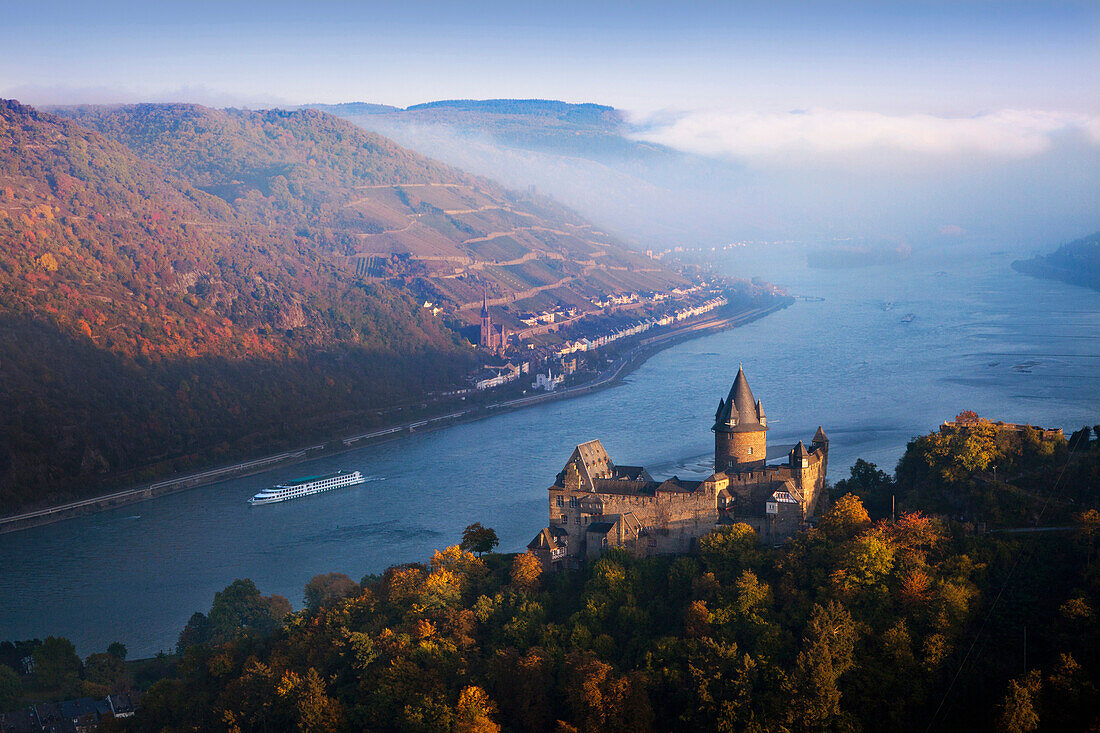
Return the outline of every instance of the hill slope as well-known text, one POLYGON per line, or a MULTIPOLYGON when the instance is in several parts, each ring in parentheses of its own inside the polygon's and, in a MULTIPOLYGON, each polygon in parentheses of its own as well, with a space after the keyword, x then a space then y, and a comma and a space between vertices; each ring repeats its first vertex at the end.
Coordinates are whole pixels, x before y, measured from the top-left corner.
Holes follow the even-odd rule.
POLYGON ((359 103, 313 106, 391 138, 405 146, 470 171, 488 174, 508 185, 523 189, 532 183, 584 215, 607 224, 643 248, 685 245, 690 242, 723 243, 732 233, 749 234, 760 217, 753 200, 753 181, 740 164, 687 154, 640 139, 637 128, 622 110, 595 104, 575 104, 549 100, 502 100, 449 100, 416 105, 404 109, 359 103))
POLYGON ((213 110, 192 105, 139 105, 113 108, 78 108, 61 112, 125 144, 144 158, 179 173, 202 189, 222 197, 239 216, 259 224, 282 223, 302 227, 302 233, 330 244, 336 265, 382 277, 401 277, 419 297, 469 308, 486 290, 492 298, 520 299, 534 289, 554 289, 553 297, 564 302, 641 288, 657 288, 684 281, 630 250, 568 210, 545 197, 515 194, 486 179, 477 178, 405 150, 384 138, 317 110, 252 112, 235 110, 213 110), (600 270, 597 286, 590 286, 592 270, 600 270))
POLYGON ((0 512, 79 497, 109 484, 286 446, 347 424, 370 425, 380 410, 462 382, 476 357, 450 326, 419 305, 427 292, 461 318, 471 315, 459 308, 485 290, 504 298, 546 283, 574 296, 683 281, 676 274, 659 270, 553 202, 520 196, 409 151, 321 112, 241 112, 172 105, 74 109, 59 117, 4 100, 0 112, 0 512), (582 277, 596 269, 605 277, 582 277))
POLYGON ((1057 250, 1050 254, 1037 256, 1026 260, 1019 260, 1012 263, 1013 269, 1032 276, 1056 280, 1093 289, 1100 290, 1100 232, 1091 235, 1060 246, 1057 250))

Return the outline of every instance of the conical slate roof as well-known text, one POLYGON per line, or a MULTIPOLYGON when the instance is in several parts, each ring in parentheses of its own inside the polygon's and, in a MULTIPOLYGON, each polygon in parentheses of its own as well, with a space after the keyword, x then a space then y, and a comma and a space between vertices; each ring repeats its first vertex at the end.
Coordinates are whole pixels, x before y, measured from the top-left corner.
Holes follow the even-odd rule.
POLYGON ((762 407, 755 399, 749 386, 742 367, 740 367, 726 399, 719 403, 714 429, 726 432, 747 432, 758 431, 766 429, 761 422, 763 415, 762 407))
POLYGON ((808 457, 809 453, 805 447, 801 439, 797 444, 793 452, 794 456, 797 458, 801 458, 808 457))
POLYGON ((818 426, 817 430, 812 440, 812 443, 817 443, 828 442, 828 439, 821 426, 818 426))

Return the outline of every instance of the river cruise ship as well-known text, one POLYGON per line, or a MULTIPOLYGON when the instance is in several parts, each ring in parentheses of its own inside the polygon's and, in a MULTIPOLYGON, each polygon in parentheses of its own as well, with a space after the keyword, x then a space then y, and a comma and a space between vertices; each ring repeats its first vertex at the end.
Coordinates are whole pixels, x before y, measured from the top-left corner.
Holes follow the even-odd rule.
POLYGON ((359 471, 350 472, 346 471, 339 471, 334 473, 320 476, 302 478, 264 489, 248 500, 251 506, 281 502, 351 485, 362 484, 365 480, 359 471))

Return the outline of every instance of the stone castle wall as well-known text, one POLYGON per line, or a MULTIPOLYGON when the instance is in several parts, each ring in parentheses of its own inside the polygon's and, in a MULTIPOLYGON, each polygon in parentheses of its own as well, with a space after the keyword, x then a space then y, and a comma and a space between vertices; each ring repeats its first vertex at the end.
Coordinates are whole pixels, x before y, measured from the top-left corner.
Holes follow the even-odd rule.
POLYGON ((563 528, 569 533, 568 550, 569 555, 587 555, 587 529, 593 522, 612 521, 619 515, 632 515, 639 526, 652 530, 649 534, 657 539, 652 548, 658 555, 668 552, 688 552, 693 539, 712 530, 717 520, 716 495, 707 491, 661 493, 655 496, 594 493, 582 490, 570 490, 555 486, 549 488, 550 526, 563 528), (602 502, 602 512, 587 511, 580 505, 597 501, 602 502))

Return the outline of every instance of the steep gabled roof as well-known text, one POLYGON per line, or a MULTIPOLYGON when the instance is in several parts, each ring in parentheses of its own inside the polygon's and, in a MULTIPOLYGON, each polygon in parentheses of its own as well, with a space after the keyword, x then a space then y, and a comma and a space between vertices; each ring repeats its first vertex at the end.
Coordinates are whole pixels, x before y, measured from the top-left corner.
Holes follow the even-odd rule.
POLYGON ((821 426, 819 425, 815 434, 812 440, 812 443, 828 442, 828 439, 821 426))
POLYGON ((562 546, 562 542, 556 537, 554 532, 549 528, 543 528, 540 532, 527 546, 529 550, 552 549, 562 546))
POLYGON ((586 487, 590 490, 594 490, 594 480, 601 478, 610 478, 614 475, 615 467, 599 439, 577 445, 567 462, 567 466, 571 463, 575 465, 586 487))

